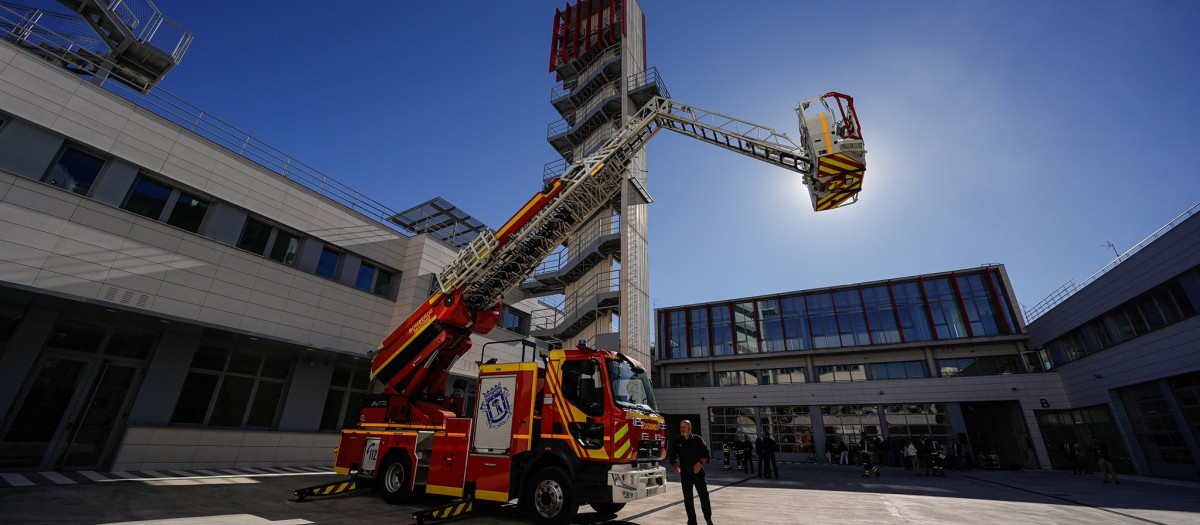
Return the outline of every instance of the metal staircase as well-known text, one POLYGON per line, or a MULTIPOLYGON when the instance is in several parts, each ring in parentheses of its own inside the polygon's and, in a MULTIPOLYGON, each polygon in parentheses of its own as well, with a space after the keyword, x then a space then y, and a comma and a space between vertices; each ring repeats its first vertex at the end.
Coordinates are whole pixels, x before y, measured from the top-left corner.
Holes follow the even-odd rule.
POLYGON ((22 47, 73 72, 86 76, 99 83, 111 77, 143 93, 147 92, 180 61, 193 39, 193 34, 163 15, 150 0, 57 0, 76 14, 70 15, 16 4, 0 3, 0 35, 22 47))

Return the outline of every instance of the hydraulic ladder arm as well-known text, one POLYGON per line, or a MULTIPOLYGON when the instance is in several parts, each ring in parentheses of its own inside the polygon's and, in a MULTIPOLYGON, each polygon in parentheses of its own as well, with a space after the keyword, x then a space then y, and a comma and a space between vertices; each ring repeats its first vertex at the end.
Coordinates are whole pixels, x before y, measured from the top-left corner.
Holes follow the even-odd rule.
MULTIPOLYGON (((439 289, 381 344, 373 355, 372 376, 385 384, 389 393, 398 394, 404 407, 393 407, 393 416, 405 423, 435 424, 452 415, 449 400, 444 397, 446 379, 455 360, 470 348, 470 333, 488 333, 499 320, 499 301, 504 293, 524 280, 571 232, 610 201, 621 190, 627 165, 652 137, 665 128, 801 174, 810 191, 814 209, 831 209, 856 199, 865 166, 856 117, 849 97, 833 93, 804 102, 797 108, 806 145, 802 146, 772 129, 660 97, 650 100, 611 138, 594 153, 567 168, 563 175, 551 181, 497 231, 485 231, 463 248, 459 255, 437 278, 439 289), (850 100, 849 116, 838 120, 842 132, 822 133, 825 144, 857 141, 857 157, 849 159, 843 149, 823 147, 819 139, 815 144, 803 111, 813 102, 835 95, 850 100), (824 170, 836 153, 837 172, 824 170), (852 188, 844 183, 847 177, 857 177, 858 184, 852 188)), ((830 126, 837 117, 827 104, 819 120, 824 124, 827 112, 830 126)))

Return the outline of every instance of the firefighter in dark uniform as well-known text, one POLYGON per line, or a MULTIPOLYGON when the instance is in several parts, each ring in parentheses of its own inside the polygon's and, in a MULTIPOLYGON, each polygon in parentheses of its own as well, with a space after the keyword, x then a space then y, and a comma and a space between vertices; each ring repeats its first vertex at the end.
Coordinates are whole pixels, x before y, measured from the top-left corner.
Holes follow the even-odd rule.
POLYGON ((860 437, 860 441, 861 449, 860 453, 863 470, 862 477, 870 477, 873 473, 876 477, 880 477, 880 471, 878 467, 873 464, 873 454, 879 450, 879 443, 878 439, 870 436, 864 431, 860 437))
POLYGON ((946 460, 946 456, 940 443, 936 440, 932 440, 932 452, 931 456, 932 474, 933 477, 944 477, 944 473, 946 460))
POLYGON ((748 436, 743 434, 742 439, 738 444, 738 449, 742 464, 742 472, 748 474, 755 473, 753 456, 754 446, 752 442, 748 438, 748 436))
POLYGON ((692 425, 690 421, 685 420, 680 423, 680 435, 675 436, 670 443, 667 459, 680 476, 684 499, 688 525, 697 525, 693 499, 693 486, 699 496, 702 512, 708 525, 712 525, 710 500, 705 479, 704 464, 708 463, 710 459, 708 446, 701 437, 691 433, 692 425))
POLYGON ((728 435, 724 437, 722 442, 723 462, 723 470, 730 470, 730 466, 732 451, 732 446, 731 439, 728 435))

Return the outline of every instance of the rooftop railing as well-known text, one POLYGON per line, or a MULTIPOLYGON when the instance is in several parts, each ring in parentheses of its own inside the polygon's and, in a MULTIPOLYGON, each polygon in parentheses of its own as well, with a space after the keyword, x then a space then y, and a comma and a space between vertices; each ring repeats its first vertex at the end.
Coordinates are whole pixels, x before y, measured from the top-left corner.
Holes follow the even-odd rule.
POLYGON ((1072 278, 1051 293, 1047 297, 1024 312, 1027 324, 1032 322, 1066 300, 1080 290, 1086 287, 1152 242, 1190 217, 1200 211, 1200 203, 1197 203, 1126 251, 1082 282, 1077 284, 1072 278))

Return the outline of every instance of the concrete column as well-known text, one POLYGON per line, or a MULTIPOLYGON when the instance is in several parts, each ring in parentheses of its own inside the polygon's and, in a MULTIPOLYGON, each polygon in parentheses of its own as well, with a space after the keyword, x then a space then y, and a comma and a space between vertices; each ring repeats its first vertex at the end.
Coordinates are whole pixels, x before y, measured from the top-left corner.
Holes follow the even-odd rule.
MULTIPOLYGON (((957 402, 947 403, 947 409, 950 420, 951 429, 954 439, 958 439, 958 434, 961 433, 969 437, 966 427, 965 420, 962 413, 961 404, 957 402)), ((964 446, 969 445, 963 440, 959 440, 960 444, 964 446)))
POLYGON ((1192 432, 1189 432, 1189 426, 1166 379, 1161 379, 1157 382, 1170 409, 1178 428, 1186 443, 1193 458, 1200 457, 1200 449, 1192 432))
POLYGON ((118 159, 113 159, 96 183, 92 195, 96 201, 115 207, 120 207, 139 173, 138 167, 118 159))
POLYGON ((41 349, 45 343, 58 317, 58 313, 54 311, 30 308, 12 335, 7 349, 0 358, 0 407, 7 411, 11 408, 36 362, 41 349))
POLYGON ((183 395, 193 395, 188 392, 183 392, 183 385, 185 381, 203 329, 198 327, 181 325, 177 328, 173 327, 163 333, 150 359, 141 388, 130 411, 128 426, 164 426, 168 425, 179 398, 183 395))
POLYGON ((15 119, 8 123, 4 133, 0 135, 0 151, 22 153, 15 155, 0 155, 0 169, 34 180, 40 180, 47 170, 64 143, 64 139, 39 127, 15 119))
POLYGON ((824 431, 823 418, 820 405, 809 405, 809 411, 813 433, 813 445, 816 453, 820 459, 819 462, 823 462, 826 448, 826 439, 824 431))
POLYGON ((313 352, 304 352, 311 355, 301 355, 296 360, 287 391, 278 429, 281 431, 318 432, 325 401, 336 362, 336 356, 326 353, 322 356, 318 356, 313 352))
POLYGON ((939 371, 936 365, 936 362, 933 356, 932 350, 930 347, 926 347, 923 349, 928 368, 930 372, 930 377, 938 377, 939 371))
MULTIPOLYGON (((1109 398, 1114 425, 1133 464, 1135 471, 1138 475, 1151 476, 1152 472, 1138 441, 1132 425, 1118 393, 1110 389, 1109 398)), ((1109 443, 1110 453, 1115 453, 1111 448, 1113 444, 1109 443)))

